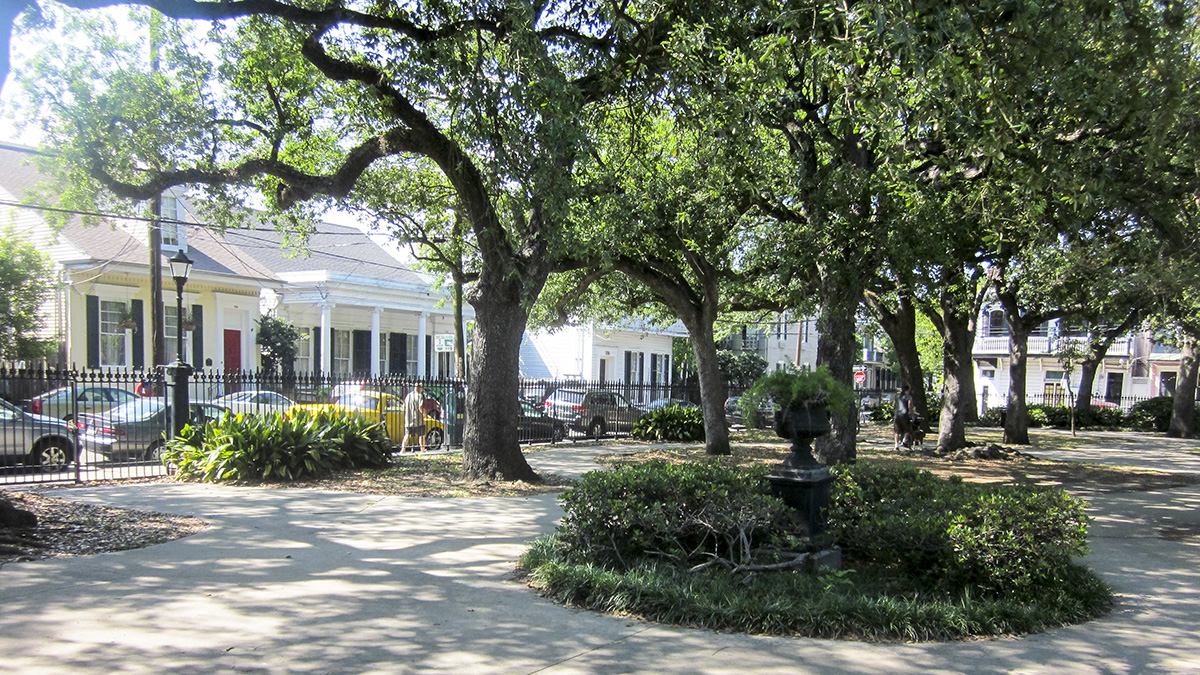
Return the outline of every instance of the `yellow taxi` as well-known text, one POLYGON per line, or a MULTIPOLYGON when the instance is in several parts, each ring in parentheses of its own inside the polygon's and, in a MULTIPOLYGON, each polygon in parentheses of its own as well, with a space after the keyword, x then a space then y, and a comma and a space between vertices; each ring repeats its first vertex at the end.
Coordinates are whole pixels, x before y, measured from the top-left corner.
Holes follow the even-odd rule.
MULTIPOLYGON (((402 398, 389 394, 380 392, 360 390, 341 396, 335 404, 310 404, 293 406, 293 409, 315 411, 339 411, 357 414, 373 421, 382 422, 391 441, 398 446, 402 443, 407 425, 404 415, 402 398)), ((445 440, 444 425, 440 420, 424 415, 424 436, 427 449, 440 447, 445 440)), ((414 435, 408 441, 408 448, 419 447, 420 439, 414 435)))

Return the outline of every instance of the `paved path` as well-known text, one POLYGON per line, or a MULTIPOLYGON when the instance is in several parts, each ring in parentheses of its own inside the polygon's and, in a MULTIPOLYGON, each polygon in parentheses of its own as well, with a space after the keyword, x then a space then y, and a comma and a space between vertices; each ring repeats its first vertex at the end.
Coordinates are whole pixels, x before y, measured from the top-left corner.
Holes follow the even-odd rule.
MULTIPOLYGON (((956 643, 878 644, 720 634, 668 627, 558 607, 510 579, 513 563, 528 541, 551 530, 561 514, 553 494, 529 498, 433 499, 173 484, 73 488, 73 498, 99 503, 199 515, 211 521, 210 529, 189 538, 134 551, 6 565, 0 571, 0 668, 15 673, 262 673, 833 673, 1200 673, 1200 538, 1182 535, 1200 530, 1200 487, 1160 492, 1101 495, 1093 499, 1092 553, 1087 559, 1120 593, 1118 610, 1098 621, 1023 638, 956 643), (1182 540, 1158 537, 1162 530, 1182 540)), ((581 445, 530 454, 534 466, 569 476, 590 468, 593 455, 613 449, 581 445)))

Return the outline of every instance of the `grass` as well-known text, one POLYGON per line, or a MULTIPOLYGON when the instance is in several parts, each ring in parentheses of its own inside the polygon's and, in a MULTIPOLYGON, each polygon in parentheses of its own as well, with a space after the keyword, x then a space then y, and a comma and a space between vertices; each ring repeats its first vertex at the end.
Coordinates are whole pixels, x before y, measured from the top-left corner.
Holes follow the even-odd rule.
POLYGON ((1080 565, 1069 565, 1057 586, 1027 598, 983 598, 964 590, 954 594, 924 590, 885 570, 861 569, 816 574, 801 572, 777 573, 740 578, 712 571, 693 573, 655 561, 643 561, 623 573, 559 558, 553 536, 538 540, 521 559, 518 571, 539 592, 565 605, 642 618, 653 621, 709 630, 871 641, 914 641, 959 640, 1025 634, 1086 621, 1107 612, 1114 602, 1110 589, 1095 574, 1080 565))

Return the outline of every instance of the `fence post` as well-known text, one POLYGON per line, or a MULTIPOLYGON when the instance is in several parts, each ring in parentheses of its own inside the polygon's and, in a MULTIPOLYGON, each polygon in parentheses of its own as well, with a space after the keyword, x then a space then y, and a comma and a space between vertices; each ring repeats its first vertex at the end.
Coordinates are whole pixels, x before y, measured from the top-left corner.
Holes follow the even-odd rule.
POLYGON ((172 394, 171 401, 172 413, 171 438, 178 437, 189 421, 190 415, 190 406, 188 389, 190 376, 192 369, 188 363, 177 362, 169 365, 168 369, 172 375, 172 394))

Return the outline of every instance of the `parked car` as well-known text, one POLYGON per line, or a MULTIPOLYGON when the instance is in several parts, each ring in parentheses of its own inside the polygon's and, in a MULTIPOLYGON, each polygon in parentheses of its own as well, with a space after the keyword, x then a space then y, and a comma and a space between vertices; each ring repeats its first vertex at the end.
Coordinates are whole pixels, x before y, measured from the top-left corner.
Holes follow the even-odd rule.
MULTIPOLYGON (((365 391, 387 394, 402 399, 411 391, 411 387, 405 388, 397 386, 383 386, 354 382, 344 382, 332 387, 329 399, 329 404, 337 404, 345 397, 365 391)), ((426 415, 435 419, 441 419, 443 414, 442 404, 430 391, 426 390, 422 408, 426 415)))
MULTIPOLYGON (((160 461, 160 452, 166 441, 166 433, 170 425, 169 410, 165 399, 161 397, 142 397, 112 409, 103 414, 80 416, 78 423, 80 447, 110 459, 160 461)), ((229 413, 227 408, 207 402, 190 403, 190 421, 194 424, 217 419, 229 413)))
POLYGON ((519 400, 520 416, 518 420, 518 432, 520 442, 531 442, 548 441, 553 444, 562 441, 566 435, 566 427, 563 422, 547 415, 537 406, 525 400, 519 400))
POLYGON ((642 415, 642 411, 619 394, 607 391, 587 391, 575 389, 558 389, 551 393, 543 403, 547 415, 564 422, 569 429, 585 433, 588 438, 599 438, 610 432, 629 432, 642 415))
POLYGON ((763 401, 759 408, 756 418, 747 424, 740 406, 740 397, 730 397, 725 401, 724 408, 727 424, 742 426, 749 428, 771 428, 774 422, 774 403, 768 399, 763 401))
POLYGON ((39 468, 45 471, 59 471, 66 468, 77 456, 76 432, 72 424, 56 418, 27 412, 6 401, 0 400, 0 463, 7 465, 21 464, 39 468))
MULTIPOLYGON (((294 406, 292 410, 307 410, 316 412, 330 410, 356 413, 374 421, 382 422, 391 441, 399 446, 403 441, 407 426, 403 410, 403 399, 394 395, 362 389, 357 391, 340 394, 337 404, 311 404, 294 406)), ((444 425, 441 421, 426 414, 424 420, 426 446, 439 446, 443 444, 445 437, 444 425)))
POLYGON ((117 387, 77 384, 56 389, 31 398, 26 406, 26 410, 37 415, 44 415, 70 421, 77 414, 96 414, 129 402, 137 398, 134 393, 117 387))
POLYGON ((279 393, 271 391, 250 390, 236 392, 213 399, 211 403, 227 408, 234 414, 255 414, 282 413, 294 406, 295 402, 279 393))
POLYGON ((666 399, 658 399, 650 402, 643 407, 644 412, 648 413, 665 406, 672 405, 687 409, 698 409, 701 407, 694 402, 681 399, 668 398, 666 399))

